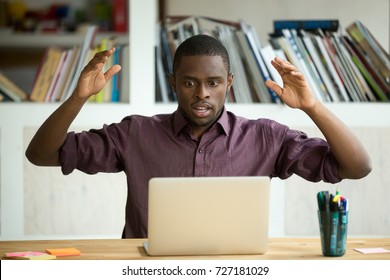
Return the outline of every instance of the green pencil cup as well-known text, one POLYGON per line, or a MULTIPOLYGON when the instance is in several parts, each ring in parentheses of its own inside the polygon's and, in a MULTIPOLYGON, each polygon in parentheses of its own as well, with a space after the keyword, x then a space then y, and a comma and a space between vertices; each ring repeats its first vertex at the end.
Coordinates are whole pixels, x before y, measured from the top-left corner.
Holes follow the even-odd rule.
POLYGON ((320 232, 322 251, 324 256, 341 256, 345 254, 346 246, 347 235, 348 221, 348 211, 318 211, 318 215, 320 232))

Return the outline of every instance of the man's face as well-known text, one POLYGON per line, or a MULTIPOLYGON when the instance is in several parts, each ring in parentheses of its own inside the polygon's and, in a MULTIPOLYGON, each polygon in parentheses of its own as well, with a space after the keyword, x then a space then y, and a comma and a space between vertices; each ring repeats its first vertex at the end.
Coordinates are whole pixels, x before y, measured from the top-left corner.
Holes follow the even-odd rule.
POLYGON ((211 56, 202 55, 198 56, 183 56, 180 64, 176 71, 175 75, 170 77, 170 83, 177 96, 179 108, 182 112, 192 128, 192 135, 198 138, 212 125, 216 122, 222 111, 226 97, 226 93, 230 90, 233 80, 232 74, 229 75, 220 56, 211 56))

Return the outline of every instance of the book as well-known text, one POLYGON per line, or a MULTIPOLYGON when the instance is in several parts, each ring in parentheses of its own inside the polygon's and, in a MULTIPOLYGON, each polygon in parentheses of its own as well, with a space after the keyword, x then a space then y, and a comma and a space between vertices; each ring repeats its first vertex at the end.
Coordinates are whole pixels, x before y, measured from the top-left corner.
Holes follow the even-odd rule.
POLYGON ((371 89, 368 85, 360 70, 354 62, 352 58, 352 54, 349 52, 344 40, 343 41, 343 36, 338 36, 333 39, 338 47, 339 51, 341 55, 344 59, 348 70, 351 76, 352 81, 355 82, 356 85, 360 91, 361 95, 360 97, 362 102, 363 101, 375 101, 375 98, 371 89))
POLYGON ((313 31, 313 32, 321 28, 323 31, 329 31, 334 32, 339 29, 339 20, 335 19, 325 19, 321 20, 319 19, 311 20, 307 20, 299 19, 297 20, 274 20, 273 23, 274 35, 279 37, 282 33, 282 30, 287 29, 313 31))
POLYGON ((219 20, 208 17, 197 17, 198 28, 201 33, 210 35, 220 40, 227 50, 230 58, 230 70, 234 75, 235 78, 230 95, 235 95, 228 98, 228 102, 243 103, 251 103, 257 101, 252 97, 256 95, 253 91, 249 82, 248 78, 250 79, 246 65, 246 61, 243 54, 242 48, 236 36, 236 32, 240 27, 240 22, 235 22, 219 20))
POLYGON ((55 46, 51 46, 47 47, 38 67, 34 80, 33 88, 30 97, 31 101, 44 102, 64 101, 72 94, 82 70, 86 63, 94 38, 97 26, 88 26, 85 32, 85 36, 83 42, 80 46, 75 46, 70 49, 65 49, 55 46))
POLYGON ((156 42, 155 50, 156 66, 156 88, 158 91, 159 95, 158 102, 167 103, 170 101, 169 96, 169 89, 168 78, 166 75, 166 71, 164 68, 163 58, 164 59, 162 48, 163 50, 162 35, 163 33, 161 29, 161 25, 157 23, 156 42))
POLYGON ((253 54, 243 33, 242 30, 237 30, 236 35, 242 48, 243 53, 245 57, 246 65, 248 73, 247 77, 251 85, 252 91, 254 93, 253 100, 256 102, 267 103, 271 102, 270 96, 266 87, 265 87, 263 78, 259 68, 254 58, 253 54))
POLYGON ((341 82, 342 87, 345 89, 346 97, 345 95, 345 100, 354 101, 359 101, 356 99, 358 99, 355 95, 355 89, 354 91, 353 86, 350 82, 342 65, 339 57, 337 56, 335 48, 331 41, 329 37, 319 30, 319 32, 321 35, 322 40, 336 71, 337 75, 338 75, 341 82))
POLYGON ((186 39, 194 35, 204 33, 199 30, 198 23, 199 19, 194 16, 186 16, 182 17, 167 17, 165 24, 165 27, 169 36, 171 52, 173 57, 175 51, 180 44, 186 39))
POLYGON ((281 50, 274 49, 271 45, 272 44, 265 44, 261 49, 261 53, 264 59, 265 64, 268 70, 270 75, 270 79, 271 79, 277 83, 280 87, 283 87, 283 81, 280 75, 276 69, 274 67, 271 62, 275 57, 279 57, 286 60, 287 59, 285 56, 284 52, 281 50))
POLYGON ((61 89, 62 89, 66 81, 66 75, 71 61, 73 49, 66 49, 64 53, 64 59, 62 65, 57 70, 59 73, 57 80, 50 96, 50 98, 49 99, 47 95, 46 101, 51 102, 58 101, 61 93, 61 89))
POLYGON ((62 97, 63 100, 66 100, 73 92, 75 88, 78 81, 80 75, 87 62, 88 56, 91 49, 95 47, 93 45, 98 27, 95 25, 88 25, 83 32, 84 36, 84 40, 80 44, 79 52, 74 70, 70 77, 69 85, 66 89, 66 91, 62 97))
MULTIPOLYGON (((103 102, 112 102, 113 100, 113 93, 115 91, 114 86, 114 80, 116 80, 118 75, 114 75, 107 83, 103 90, 104 90, 103 102)), ((106 38, 105 50, 107 50, 117 46, 116 37, 106 38)), ((114 65, 114 61, 117 54, 117 53, 109 57, 106 63, 103 68, 105 72, 106 71, 114 65)), ((114 97, 116 100, 117 98, 118 97, 114 97)))
POLYGON ((33 88, 30 96, 30 100, 38 102, 44 102, 48 93, 50 86, 51 85, 58 66, 60 62, 63 52, 61 48, 55 46, 51 46, 46 49, 44 55, 38 68, 34 82, 33 88))
POLYGON ((64 71, 64 64, 67 58, 68 52, 67 50, 62 50, 61 56, 57 66, 56 70, 53 75, 52 80, 47 93, 45 97, 45 102, 50 102, 56 99, 57 89, 59 85, 59 83, 58 82, 64 71))
POLYGON ((299 69, 303 74, 306 78, 309 85, 317 99, 324 102, 324 98, 321 93, 310 72, 301 52, 295 42, 292 36, 291 30, 285 28, 282 32, 283 36, 279 36, 279 43, 281 47, 284 51, 289 61, 299 69))
POLYGON ((3 97, 3 100, 6 100, 18 102, 23 101, 28 99, 28 94, 21 88, 11 80, 4 74, 0 72, 0 91, 3 97))
POLYGON ((67 59, 64 66, 64 71, 61 75, 60 80, 57 87, 54 100, 51 101, 64 101, 65 97, 65 93, 66 93, 71 81, 71 78, 75 70, 77 62, 79 57, 80 51, 80 47, 78 46, 74 46, 74 47, 68 50, 68 54, 67 59))
POLYGON ((304 71, 308 77, 309 82, 314 89, 314 93, 316 94, 318 99, 322 101, 328 101, 328 95, 324 84, 322 79, 319 75, 310 55, 308 53, 302 41, 301 37, 297 35, 297 30, 294 29, 290 30, 285 28, 284 32, 287 32, 291 38, 293 48, 297 54, 298 59, 300 60, 303 67, 304 71))
POLYGON ((338 94, 329 72, 323 62, 320 50, 316 47, 315 40, 312 34, 303 30, 299 30, 302 36, 302 40, 311 57, 314 64, 318 72, 322 79, 326 89, 328 95, 325 101, 337 102, 341 101, 338 94))
MULTIPOLYGON (((160 28, 159 26, 161 32, 160 36, 161 50, 161 57, 163 66, 165 73, 165 78, 168 79, 169 75, 169 74, 173 72, 173 57, 174 53, 172 51, 172 47, 169 40, 169 37, 167 29, 164 25, 160 25, 160 28)), ((169 101, 175 101, 177 100, 176 95, 173 91, 171 87, 170 86, 166 89, 168 90, 168 95, 169 101)))
POLYGON ((112 9, 113 27, 113 31, 122 33, 127 32, 128 28, 128 1, 126 0, 112 0, 112 9))
POLYGON ((384 52, 383 49, 373 37, 366 27, 359 21, 356 21, 346 27, 346 31, 350 36, 361 48, 374 65, 378 70, 381 76, 386 82, 388 84, 390 84, 390 62, 389 55, 384 52))
MULTIPOLYGON (((260 50, 261 46, 260 41, 255 30, 250 26, 243 21, 240 21, 240 27, 243 32, 245 35, 256 62, 262 74, 263 80, 264 81, 270 79, 270 75, 268 69, 265 64, 260 50)), ((278 96, 271 90, 267 88, 269 94, 272 102, 276 103, 280 103, 280 100, 278 96)))
MULTIPOLYGON (((161 30, 162 36, 158 41, 165 46, 158 49, 158 53, 162 55, 166 60, 162 62, 166 74, 170 72, 172 61, 171 61, 177 47, 186 39, 194 35, 201 34, 207 34, 221 41, 229 53, 231 65, 231 70, 235 76, 235 82, 227 96, 227 102, 247 103, 258 102, 258 95, 254 93, 254 89, 251 85, 247 64, 243 50, 237 37, 236 31, 240 29, 240 24, 236 22, 214 19, 209 17, 187 16, 171 16, 166 19, 164 26, 161 30)), ((163 74, 161 67, 161 62, 157 60, 158 64, 157 78, 163 74)), ((167 94, 159 90, 160 100, 166 100, 166 96, 162 96, 167 94)), ((161 78, 158 82, 160 88, 163 84, 161 78)), ((170 98, 170 92, 168 92, 169 101, 173 101, 173 98, 170 98)))
MULTIPOLYGON (((112 79, 110 79, 106 84, 104 88, 93 97, 90 101, 93 101, 98 103, 107 102, 111 101, 111 96, 113 87, 112 79)), ((97 47, 92 52, 90 49, 89 57, 86 58, 85 63, 85 64, 89 63, 87 62, 92 59, 95 53, 98 52, 104 51, 112 48, 115 44, 114 40, 111 38, 102 38, 100 42, 97 47)), ((113 56, 110 56, 104 65, 102 71, 104 72, 108 70, 109 68, 113 66, 113 56)))
POLYGON ((340 99, 339 101, 350 102, 351 100, 347 92, 342 79, 341 80, 340 71, 336 63, 333 53, 329 47, 329 45, 323 33, 319 32, 321 34, 315 34, 314 38, 319 50, 320 50, 321 56, 331 76, 333 81, 336 86, 340 99))
POLYGON ((318 88, 320 93, 321 93, 323 100, 324 101, 331 101, 330 95, 325 84, 324 80, 320 74, 320 73, 313 59, 313 57, 309 50, 304 42, 302 33, 299 32, 299 35, 297 30, 291 30, 291 32, 298 47, 298 48, 302 54, 302 56, 308 67, 310 73, 313 77, 314 81, 318 88))
MULTIPOLYGON (((86 56, 85 56, 83 64, 85 65, 90 61, 92 60, 96 53, 100 51, 100 47, 99 45, 89 49, 89 50, 86 56)), ((101 91, 89 97, 88 102, 97 102, 98 98, 100 98, 99 102, 102 102, 103 98, 103 90, 101 90, 101 91)))
MULTIPOLYGON (((111 100, 111 102, 119 102, 120 100, 120 80, 119 80, 121 77, 120 72, 116 74, 111 78, 112 80, 111 100)), ((122 50, 122 45, 118 44, 116 47, 116 50, 114 54, 113 55, 113 65, 120 65, 121 54, 122 50)))
POLYGON ((226 48, 229 54, 231 65, 231 71, 235 76, 235 82, 232 87, 235 89, 235 97, 237 103, 252 103, 252 92, 249 85, 246 73, 241 55, 241 50, 239 49, 239 45, 237 45, 237 40, 234 34, 235 30, 230 28, 229 26, 221 25, 217 27, 217 29, 220 40, 226 48))
POLYGON ((335 62, 337 65, 340 72, 340 75, 349 94, 349 95, 354 102, 364 101, 364 94, 359 86, 359 81, 355 79, 354 75, 351 71, 351 68, 346 59, 341 51, 337 40, 334 36, 334 34, 327 34, 326 39, 328 42, 330 51, 332 52, 335 62))
POLYGON ((390 86, 389 88, 384 84, 382 79, 379 78, 375 70, 370 64, 365 61, 364 57, 356 48, 356 47, 349 37, 343 36, 344 45, 347 49, 351 56, 352 61, 353 61, 359 70, 362 74, 364 78, 372 89, 374 96, 369 95, 368 97, 370 101, 377 101, 375 100, 384 101, 388 101, 387 95, 390 91, 390 86))
POLYGON ((129 46, 130 45, 126 44, 122 46, 121 53, 121 57, 120 61, 121 65, 121 70, 119 73, 120 77, 119 81, 120 85, 120 102, 127 103, 131 102, 130 101, 130 85, 129 81, 130 73, 130 61, 129 46))

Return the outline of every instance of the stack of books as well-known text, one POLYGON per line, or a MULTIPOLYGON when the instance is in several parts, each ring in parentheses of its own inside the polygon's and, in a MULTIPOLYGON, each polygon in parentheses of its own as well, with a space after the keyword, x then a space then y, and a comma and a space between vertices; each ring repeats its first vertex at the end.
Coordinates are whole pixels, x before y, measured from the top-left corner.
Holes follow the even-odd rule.
POLYGON ((231 72, 234 73, 234 83, 232 88, 227 97, 228 102, 247 103, 260 102, 265 103, 276 102, 280 102, 279 98, 264 85, 264 81, 270 78, 270 74, 262 54, 260 41, 254 29, 243 21, 236 22, 224 21, 206 17, 169 17, 164 25, 159 26, 160 30, 160 37, 158 41, 156 54, 157 72, 157 93, 156 100, 162 102, 166 102, 175 101, 175 96, 165 81, 172 70, 172 63, 174 53, 179 44, 189 37, 198 34, 208 34, 217 38, 223 43, 228 50, 231 62, 231 72))
POLYGON ((24 101, 28 99, 28 95, 27 92, 16 84, 8 77, 4 74, 0 72, 0 102, 7 102, 5 101, 14 102, 19 102, 24 101))
POLYGON ((217 38, 225 45, 231 58, 231 69, 235 77, 233 87, 227 98, 228 102, 243 103, 279 103, 280 101, 276 94, 264 86, 264 81, 271 78, 282 87, 282 80, 271 64, 271 60, 277 56, 286 59, 296 66, 305 76, 316 97, 323 102, 388 102, 390 98, 390 57, 365 26, 357 20, 347 27, 345 32, 340 28, 339 21, 334 19, 324 20, 274 20, 274 32, 270 34, 268 43, 263 45, 260 41, 254 28, 243 21, 233 22, 220 20, 204 17, 168 17, 164 24, 159 26, 159 35, 156 54, 157 72, 157 89, 156 100, 160 102, 168 102, 175 101, 174 95, 165 81, 172 70, 171 66, 175 50, 180 43, 190 36, 197 34, 208 34, 217 38))
POLYGON ((81 44, 69 49, 65 49, 57 46, 51 46, 46 49, 36 73, 33 87, 29 100, 36 102, 61 102, 67 99, 72 93, 75 88, 81 72, 88 62, 92 59, 96 52, 108 49, 114 46, 116 47, 116 52, 105 65, 105 70, 115 64, 122 64, 122 69, 120 73, 114 76, 102 91, 90 98, 89 102, 128 102, 129 98, 128 88, 129 50, 127 44, 116 44, 114 38, 104 38, 94 46, 95 35, 97 31, 97 26, 91 25, 86 28, 84 39, 81 44))
MULTIPOLYGON (((184 17, 167 17, 164 24, 158 24, 156 51, 156 101, 164 103, 176 101, 176 97, 168 83, 168 76, 171 72, 174 53, 179 44, 189 37, 198 34, 208 34, 220 40, 228 50, 231 61, 231 70, 234 75, 234 83, 227 97, 227 102, 238 103, 282 103, 277 95, 265 86, 264 81, 271 79, 283 87, 283 82, 271 63, 272 59, 277 56, 287 59, 303 73, 317 98, 324 102, 388 102, 390 98, 390 57, 367 28, 358 20, 346 27, 345 31, 340 28, 338 20, 275 20, 273 33, 269 35, 269 42, 262 44, 254 28, 242 20, 235 22, 204 17, 186 16, 184 17)), ((62 102, 72 94, 82 70, 95 53, 115 46, 117 50, 106 64, 106 69, 114 64, 120 64, 122 69, 101 92, 90 98, 90 102, 129 102, 129 44, 117 44, 113 38, 103 39, 94 45, 96 26, 87 26, 83 43, 67 50, 53 45, 47 48, 36 73, 33 89, 29 96, 3 75, 0 75, 0 101, 22 101, 27 99, 37 102, 62 102)))

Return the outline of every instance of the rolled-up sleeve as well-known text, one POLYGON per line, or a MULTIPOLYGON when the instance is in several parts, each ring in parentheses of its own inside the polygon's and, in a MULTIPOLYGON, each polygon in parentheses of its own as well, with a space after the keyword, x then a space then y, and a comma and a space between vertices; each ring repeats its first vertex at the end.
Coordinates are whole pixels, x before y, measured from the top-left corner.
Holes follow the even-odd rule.
POLYGON ((280 178, 287 178, 294 173, 310 181, 315 182, 321 181, 332 183, 336 183, 342 181, 338 174, 338 163, 331 150, 329 144, 324 140, 320 138, 309 138, 305 133, 294 130, 288 130, 285 135, 276 164, 276 171, 280 178))
POLYGON ((67 136, 65 141, 60 150, 60 159, 62 174, 67 175, 73 172, 77 165, 77 158, 76 137, 74 132, 70 132, 67 136))
POLYGON ((118 147, 117 143, 121 133, 120 129, 121 129, 120 125, 104 125, 103 129, 94 129, 77 133, 69 132, 64 143, 60 150, 60 160, 62 172, 65 175, 72 173, 74 169, 77 169, 88 174, 95 174, 99 172, 106 172, 111 173, 118 172, 123 170, 123 164, 118 147))

